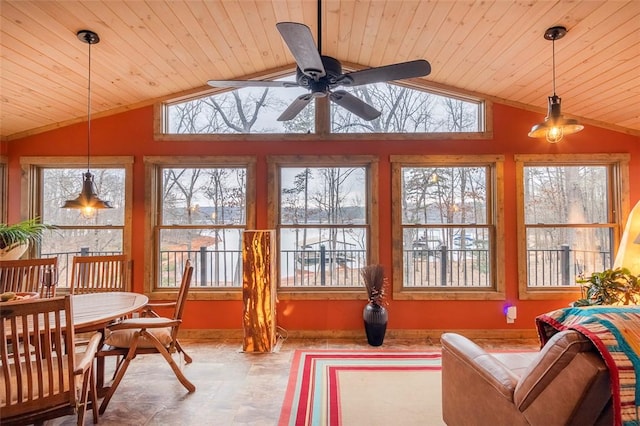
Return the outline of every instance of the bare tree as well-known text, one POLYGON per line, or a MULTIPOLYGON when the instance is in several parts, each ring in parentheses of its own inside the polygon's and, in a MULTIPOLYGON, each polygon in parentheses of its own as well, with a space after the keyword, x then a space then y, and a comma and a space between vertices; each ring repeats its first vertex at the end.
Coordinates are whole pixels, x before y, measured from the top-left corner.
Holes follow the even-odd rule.
POLYGON ((477 109, 471 108, 472 104, 457 99, 446 97, 440 98, 442 107, 445 113, 443 118, 439 120, 438 124, 441 131, 454 132, 474 131, 477 130, 477 109))
MULTIPOLYGON (((309 183, 312 177, 310 168, 305 168, 302 172, 294 176, 293 186, 289 188, 282 188, 282 192, 284 196, 283 203, 283 212, 285 212, 283 219, 288 220, 295 224, 301 223, 308 224, 309 196, 309 183), (299 201, 302 196, 302 203, 299 201)), ((302 244, 298 240, 298 233, 296 229, 296 247, 307 245, 307 227, 303 229, 302 244)))
POLYGON ((264 107, 267 101, 267 95, 270 89, 265 89, 257 99, 250 98, 243 101, 237 90, 231 91, 231 97, 211 97, 203 99, 204 103, 212 107, 216 113, 220 116, 229 129, 239 133, 249 133, 259 116, 260 108, 264 107))
POLYGON ((376 133, 430 131, 433 103, 433 96, 427 92, 423 92, 392 84, 372 84, 363 86, 358 86, 352 89, 353 94, 383 113, 379 118, 369 121, 363 120, 338 106, 332 107, 332 121, 333 131, 339 133, 357 132, 376 133))

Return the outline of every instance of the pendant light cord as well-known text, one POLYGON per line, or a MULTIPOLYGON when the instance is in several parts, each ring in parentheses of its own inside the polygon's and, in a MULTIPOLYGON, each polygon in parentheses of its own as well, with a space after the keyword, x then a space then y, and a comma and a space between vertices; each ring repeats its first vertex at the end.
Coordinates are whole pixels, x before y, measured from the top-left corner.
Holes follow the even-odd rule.
POLYGON ((90 149, 91 127, 91 47, 92 43, 89 41, 89 55, 88 60, 89 58, 88 73, 88 92, 87 115, 88 118, 87 125, 87 173, 90 173, 90 149))
POLYGON ((321 25, 322 21, 321 16, 322 12, 321 1, 323 0, 318 0, 317 5, 318 3, 317 14, 317 40, 318 50, 320 54, 321 55, 322 55, 322 51, 321 30, 321 25))
POLYGON ((555 36, 552 40, 552 70, 553 92, 553 96, 556 96, 556 83, 555 62, 555 36))

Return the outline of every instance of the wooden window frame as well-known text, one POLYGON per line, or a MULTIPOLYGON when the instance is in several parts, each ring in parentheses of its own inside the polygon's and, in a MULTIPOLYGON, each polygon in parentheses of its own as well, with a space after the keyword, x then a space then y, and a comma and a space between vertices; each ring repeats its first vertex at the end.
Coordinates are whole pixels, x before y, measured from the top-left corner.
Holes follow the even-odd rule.
POLYGON ((392 224, 393 296, 394 300, 505 300, 504 235, 504 155, 467 155, 463 156, 447 155, 393 155, 390 157, 392 174, 392 224), (487 210, 488 224, 492 240, 489 246, 491 251, 492 286, 488 288, 474 288, 470 289, 457 287, 449 288, 407 288, 403 286, 403 250, 402 237, 404 227, 402 221, 402 167, 473 167, 488 167, 487 180, 492 187, 487 189, 487 210))
MULTIPOLYGON (((145 168, 145 203, 146 221, 144 239, 152 243, 145 245, 144 265, 145 291, 151 300, 164 300, 175 298, 178 288, 157 287, 157 263, 159 247, 159 235, 157 227, 161 216, 159 213, 161 197, 161 169, 171 167, 182 168, 231 167, 246 168, 246 229, 255 229, 256 223, 256 190, 255 186, 256 174, 256 157, 250 156, 145 156, 143 160, 145 168)), ((242 287, 234 288, 192 287, 188 296, 189 300, 242 300, 242 287)))
MULTIPOLYGON (((395 140, 407 141, 412 140, 420 141, 439 140, 493 140, 493 101, 488 99, 479 97, 477 93, 462 90, 451 86, 430 84, 414 80, 407 80, 393 83, 407 88, 431 93, 435 95, 471 102, 478 103, 479 107, 478 119, 479 127, 478 132, 444 132, 422 133, 331 133, 330 110, 332 106, 326 97, 315 98, 315 132, 310 134, 299 133, 291 134, 286 133, 222 134, 177 134, 167 133, 167 116, 169 107, 176 104, 227 92, 234 89, 210 88, 154 104, 154 139, 158 141, 205 141, 209 142, 224 141, 285 141, 298 142, 302 140, 311 141, 341 141, 352 142, 356 140, 382 140, 386 141, 395 140)), ((266 73, 259 76, 248 76, 247 80, 259 78, 265 80, 273 80, 295 74, 294 68, 266 73)), ((344 71, 355 71, 353 67, 345 66, 344 71)))
POLYGON ((0 192, 1 196, 0 203, 0 223, 7 223, 8 217, 8 160, 6 156, 0 156, 0 192))
MULTIPOLYGON (((50 157, 46 156, 25 156, 20 158, 20 164, 22 169, 20 214, 21 220, 42 215, 41 189, 42 183, 42 170, 50 168, 71 168, 81 170, 87 166, 87 158, 79 156, 50 157)), ((122 229, 122 253, 130 258, 132 253, 132 225, 133 185, 133 170, 134 156, 91 156, 91 165, 95 168, 123 168, 125 173, 124 204, 124 215, 122 229)), ((80 172, 78 176, 78 188, 82 182, 80 172)), ((61 293, 66 292, 65 288, 61 288, 61 293)))
POLYGON ((516 171, 516 194, 517 208, 516 215, 518 250, 518 291, 520 300, 561 300, 566 299, 575 300, 581 297, 579 284, 566 288, 551 287, 547 288, 532 288, 528 286, 527 261, 526 230, 524 207, 524 168, 528 166, 545 166, 554 167, 566 165, 571 166, 604 166, 608 167, 609 180, 608 185, 610 192, 609 215, 613 220, 613 236, 612 246, 617 249, 624 226, 623 219, 627 217, 630 211, 629 186, 629 166, 630 154, 537 154, 515 155, 516 171))
MULTIPOLYGON (((281 167, 308 167, 312 168, 333 167, 349 168, 354 167, 362 167, 366 169, 368 200, 367 211, 367 226, 368 233, 367 250, 368 264, 374 264, 379 262, 379 227, 378 194, 379 189, 378 180, 379 160, 377 156, 365 155, 348 155, 344 156, 267 156, 269 190, 267 195, 268 211, 267 221, 269 229, 274 229, 278 236, 280 231, 280 195, 281 191, 280 172, 281 167)), ((366 300, 366 294, 361 287, 350 287, 346 288, 330 287, 326 289, 315 287, 302 288, 284 287, 279 286, 280 270, 278 264, 278 297, 283 300, 316 300, 320 299, 353 300, 366 300)), ((278 254, 280 250, 280 239, 276 237, 278 254)))

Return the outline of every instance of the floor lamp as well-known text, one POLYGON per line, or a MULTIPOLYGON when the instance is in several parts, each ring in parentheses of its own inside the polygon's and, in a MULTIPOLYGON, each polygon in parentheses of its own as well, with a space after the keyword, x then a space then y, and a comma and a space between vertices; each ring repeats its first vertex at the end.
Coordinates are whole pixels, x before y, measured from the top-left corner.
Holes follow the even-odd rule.
POLYGON ((640 275, 640 200, 632 210, 627 221, 626 225, 614 263, 614 268, 621 267, 626 267, 633 275, 640 275))

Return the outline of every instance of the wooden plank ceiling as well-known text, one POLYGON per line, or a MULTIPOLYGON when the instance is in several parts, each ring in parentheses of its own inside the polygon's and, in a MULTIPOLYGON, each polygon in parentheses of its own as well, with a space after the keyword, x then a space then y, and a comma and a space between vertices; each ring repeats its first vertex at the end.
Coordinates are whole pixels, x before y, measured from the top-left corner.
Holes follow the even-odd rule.
MULTIPOLYGON (((303 22, 317 35, 317 2, 313 0, 231 0, 219 1, 137 0, 47 1, 1 0, 1 92, 0 137, 8 140, 86 119, 87 103, 88 46, 76 39, 76 31, 87 28, 98 33, 102 41, 92 47, 92 112, 96 117, 207 89, 207 79, 247 78, 293 67, 293 58, 276 29, 277 21, 303 22)), ((445 0, 417 1, 381 0, 322 0, 321 52, 352 66, 370 67, 423 58, 432 64, 432 73, 423 80, 427 83, 461 90, 545 114, 547 97, 552 94, 552 43, 542 38, 545 29, 557 25, 567 26, 569 33, 556 43, 556 93, 563 98, 563 114, 594 124, 640 135, 640 0, 596 1, 592 0, 490 1, 445 0)))

